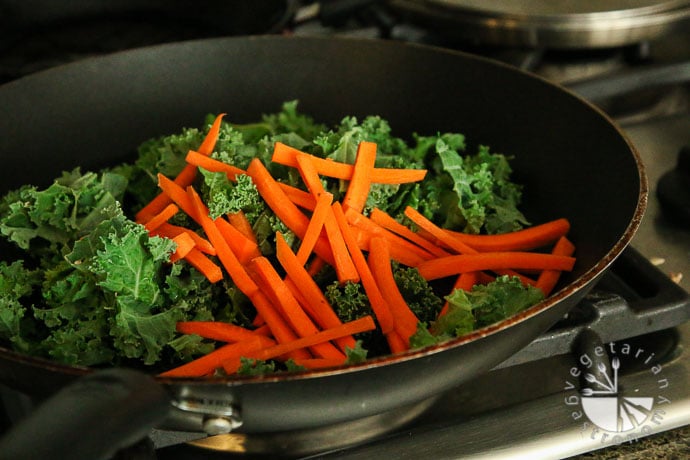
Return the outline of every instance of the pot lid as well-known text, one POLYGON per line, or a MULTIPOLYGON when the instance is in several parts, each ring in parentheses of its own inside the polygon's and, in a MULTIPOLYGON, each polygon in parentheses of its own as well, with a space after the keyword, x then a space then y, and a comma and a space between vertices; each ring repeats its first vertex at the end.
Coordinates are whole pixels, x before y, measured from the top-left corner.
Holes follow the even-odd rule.
POLYGON ((687 25, 690 20, 690 0, 609 0, 605 2, 592 0, 535 0, 527 2, 519 2, 512 0, 500 0, 489 2, 482 0, 392 0, 393 7, 408 14, 411 20, 420 20, 442 33, 494 45, 527 46, 543 46, 559 48, 584 48, 621 46, 654 39, 687 25))

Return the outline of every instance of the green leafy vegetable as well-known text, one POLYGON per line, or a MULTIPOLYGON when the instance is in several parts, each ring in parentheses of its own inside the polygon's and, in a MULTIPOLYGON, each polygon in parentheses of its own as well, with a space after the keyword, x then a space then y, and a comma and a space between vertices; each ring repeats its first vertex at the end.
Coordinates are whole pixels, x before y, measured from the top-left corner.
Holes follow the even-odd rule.
MULTIPOLYGON (((176 244, 171 240, 151 235, 130 217, 159 193, 157 174, 173 178, 184 168, 186 153, 199 147, 215 116, 209 115, 201 128, 181 128, 179 132, 150 139, 138 146, 136 159, 98 172, 66 171, 44 190, 30 184, 8 192, 0 201, 0 234, 23 254, 21 261, 0 261, 0 338, 18 351, 49 357, 63 363, 93 366, 132 364, 163 367, 210 352, 215 343, 193 335, 179 335, 174 327, 179 320, 227 321, 249 327, 256 313, 251 303, 229 278, 213 284, 188 263, 169 263, 176 244)), ((386 119, 373 115, 358 119, 349 115, 330 128, 299 111, 296 101, 288 101, 278 111, 246 125, 223 121, 212 157, 244 170, 253 158, 260 158, 280 182, 302 187, 298 171, 270 161, 275 142, 281 142, 318 156, 353 164, 360 141, 377 143, 376 168, 427 168, 430 172, 428 179, 418 184, 372 184, 363 213, 378 208, 401 220, 406 206, 411 206, 435 221, 470 233, 498 233, 517 229, 528 223, 518 210, 521 189, 511 181, 508 158, 481 146, 475 155, 467 155, 464 135, 457 133, 438 133, 432 136, 413 135, 409 141, 395 135, 386 119)), ((422 323, 412 343, 426 344, 452 337, 501 319, 538 300, 537 294, 512 280, 500 278, 494 283, 466 294, 457 291, 447 298, 451 305, 447 315, 436 321, 443 301, 415 269, 394 266, 394 278, 404 298, 422 323)), ((213 218, 242 211, 250 223, 263 254, 272 257, 278 231, 292 244, 298 241, 264 202, 249 176, 241 174, 232 182, 225 174, 200 169, 196 183, 213 218)), ((350 321, 373 313, 361 283, 335 283, 332 270, 325 270, 317 277, 341 321, 350 321)), ((365 333, 357 337, 356 348, 346 351, 349 364, 386 352, 388 346, 381 334, 365 333)), ((244 360, 241 372, 249 374, 276 372, 275 363, 244 360)), ((340 201, 348 185, 345 181, 323 178, 324 187, 340 201)), ((172 221, 189 227, 195 223, 180 213, 172 221)), ((298 368, 289 363, 288 370, 298 368)))
POLYGON ((519 278, 504 275, 498 277, 493 281, 485 285, 476 285, 468 292, 461 289, 455 290, 445 298, 450 303, 446 314, 441 316, 427 329, 426 325, 421 325, 411 339, 411 345, 418 347, 440 342, 469 333, 475 329, 495 323, 515 314, 542 300, 543 292, 535 287, 523 285, 519 278))

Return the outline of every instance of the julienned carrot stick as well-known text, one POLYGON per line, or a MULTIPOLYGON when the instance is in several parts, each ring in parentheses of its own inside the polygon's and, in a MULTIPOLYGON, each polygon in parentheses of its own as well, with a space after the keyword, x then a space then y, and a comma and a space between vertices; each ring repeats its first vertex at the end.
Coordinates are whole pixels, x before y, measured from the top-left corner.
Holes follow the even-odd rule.
POLYGON ((322 194, 326 192, 320 178, 317 170, 312 161, 313 156, 301 153, 296 156, 297 167, 303 180, 309 191, 316 199, 322 194))
POLYGON ((313 277, 315 277, 327 264, 324 260, 317 256, 315 256, 312 260, 307 269, 308 273, 313 277))
POLYGON ((167 223, 164 223, 156 229, 154 233, 171 239, 180 234, 185 233, 191 237, 194 241, 196 248, 200 250, 200 251, 209 255, 215 255, 216 253, 215 249, 210 242, 193 231, 187 228, 167 223))
POLYGON ((221 268, 212 261, 204 254, 195 248, 194 248, 185 255, 184 260, 186 261, 206 277, 211 283, 215 283, 219 281, 223 278, 223 274, 221 268))
POLYGON ((359 277, 338 228, 333 219, 330 204, 332 200, 332 195, 326 193, 318 173, 312 160, 313 156, 300 152, 296 157, 297 168, 310 193, 317 201, 300 249, 298 253, 299 259, 305 263, 319 238, 321 237, 323 228, 333 255, 333 263, 338 279, 342 283, 348 281, 357 282, 359 277))
POLYGON ((394 330, 385 335, 391 353, 398 353, 403 352, 409 349, 409 340, 405 340, 402 336, 397 330, 394 330))
POLYGON ((417 330, 417 326, 419 321, 415 314, 411 311, 407 303, 403 297, 396 283, 392 269, 389 247, 389 242, 384 238, 380 237, 376 237, 371 239, 371 246, 368 257, 369 266, 382 294, 387 300, 395 322, 395 330, 400 336, 409 349, 409 339, 417 330))
POLYGON ((328 214, 324 222, 324 226, 328 241, 330 245, 334 261, 333 265, 335 269, 338 280, 341 284, 348 282, 356 283, 360 281, 361 276, 357 267, 353 260, 353 257, 344 237, 342 230, 336 221, 333 215, 332 206, 327 212, 328 214))
POLYGON ((372 175, 376 159, 377 147, 375 143, 363 141, 359 143, 356 156, 352 175, 344 198, 342 204, 344 212, 351 209, 357 212, 362 212, 366 203, 372 181, 372 175))
POLYGON ((194 220, 198 223, 198 219, 196 211, 192 202, 186 191, 176 183, 160 173, 158 175, 158 183, 164 194, 182 210, 194 220))
POLYGON ((219 217, 213 221, 223 236, 228 245, 232 250, 241 264, 246 264, 253 258, 261 255, 258 245, 247 237, 235 227, 222 217, 219 217))
POLYGON ((196 246, 195 242, 189 234, 185 232, 183 232, 171 238, 176 244, 176 248, 170 259, 171 262, 174 262, 185 257, 196 246))
POLYGON ((223 117, 227 114, 222 113, 217 115, 208 132, 198 149, 198 152, 204 155, 208 156, 213 152, 214 148, 219 136, 223 117))
MULTIPOLYGON (((266 360, 281 356, 291 351, 298 350, 318 344, 330 341, 345 336, 352 335, 363 332, 374 330, 376 326, 371 316, 364 316, 364 317, 354 320, 309 336, 300 338, 288 343, 279 344, 249 353, 245 357, 260 360, 266 360)), ((240 359, 233 357, 222 364, 227 373, 232 374, 238 370, 240 363, 240 359)))
MULTIPOLYGON (((170 198, 166 194, 160 193, 137 213, 135 217, 136 222, 141 223, 148 221, 154 215, 160 212, 165 206, 171 202, 170 198)), ((220 131, 222 118, 226 115, 223 113, 217 116, 204 139, 198 149, 199 153, 206 155, 210 155, 215 147, 220 131)), ((186 164, 174 180, 177 185, 184 188, 192 184, 196 176, 197 166, 186 164)))
POLYGON ((208 215, 205 211, 201 199, 192 186, 187 188, 188 195, 194 206, 194 210, 204 231, 213 245, 216 249, 217 255, 226 271, 233 281, 237 288, 249 298, 258 288, 239 261, 237 257, 233 252, 213 220, 208 215))
POLYGON ((405 216, 409 218, 413 223, 455 251, 460 254, 472 254, 478 252, 476 250, 465 243, 449 236, 441 227, 439 227, 412 207, 407 206, 404 212, 405 216))
POLYGON ((434 256, 419 246, 385 229, 360 213, 352 209, 348 209, 345 213, 348 222, 356 227, 360 228, 373 237, 376 236, 384 237, 390 244, 391 258, 408 266, 414 267, 423 261, 432 259, 434 256))
MULTIPOLYGON (((549 296, 555 287, 561 275, 561 271, 555 270, 543 270, 540 274, 536 282, 536 287, 542 290, 545 296, 549 296)), ((571 256, 575 253, 575 247, 573 243, 564 236, 561 236, 552 249, 552 255, 571 256)))
POLYGON ((551 221, 536 225, 520 230, 501 234, 487 235, 479 235, 467 234, 450 230, 444 230, 449 234, 480 252, 522 250, 529 250, 538 248, 557 241, 560 237, 564 236, 569 232, 570 224, 568 220, 564 218, 560 218, 551 221))
POLYGON ((316 199, 314 195, 307 191, 305 191, 282 182, 279 182, 278 185, 283 191, 288 198, 297 206, 301 208, 309 211, 313 211, 316 205, 316 199))
POLYGON ((329 193, 322 193, 319 197, 311 217, 306 231, 300 244, 297 254, 297 258, 303 266, 305 265, 310 256, 317 241, 321 236, 326 219, 332 218, 331 214, 332 212, 330 208, 333 199, 333 195, 329 193))
MULTIPOLYGON (((321 289, 304 267, 304 265, 293 252, 281 234, 278 234, 276 238, 277 245, 276 250, 277 258, 287 275, 286 283, 290 282, 302 295, 304 308, 319 326, 324 329, 334 327, 342 323, 323 293, 321 289)), ((355 340, 350 335, 337 340, 338 345, 342 351, 345 351, 346 347, 355 348, 355 340)))
POLYGON ((216 321, 181 321, 176 323, 176 330, 183 334, 195 334, 207 339, 225 342, 238 342, 252 339, 257 332, 231 323, 216 321))
POLYGON ((519 269, 540 270, 550 270, 571 271, 576 259, 568 256, 528 252, 510 251, 508 252, 493 252, 455 255, 426 261, 416 267, 424 279, 432 280, 467 272, 489 270, 519 269))
POLYGON ((293 360, 296 365, 303 367, 306 369, 320 369, 339 366, 345 364, 345 360, 336 359, 316 358, 311 358, 307 359, 295 359, 293 360))
MULTIPOLYGON (((288 197, 259 159, 255 158, 251 162, 247 170, 247 172, 251 177, 260 195, 281 221, 299 238, 303 238, 309 223, 309 218, 300 211, 296 206, 288 197)), ((333 265, 333 255, 328 241, 324 238, 320 238, 316 243, 314 247, 314 251, 328 262, 333 265)))
POLYGON ((215 159, 196 151, 190 149, 185 158, 187 163, 194 166, 203 168, 208 171, 225 173, 230 180, 234 182, 237 175, 241 175, 246 173, 244 170, 215 159))
MULTIPOLYGON (((479 272, 466 272, 460 274, 457 278, 452 290, 461 289, 467 292, 471 291, 474 285, 478 284, 479 280, 479 272)), ((449 302, 446 300, 438 316, 442 316, 446 314, 448 310, 449 306, 449 302)))
POLYGON ((258 244, 257 238, 255 234, 251 224, 247 218, 244 212, 240 209, 239 211, 227 214, 226 216, 229 222, 239 231, 246 237, 254 243, 258 244))
POLYGON ((256 334, 252 337, 242 341, 225 345, 201 357, 182 365, 162 373, 158 375, 165 377, 200 377, 210 375, 217 369, 222 367, 222 363, 230 359, 244 356, 273 345, 275 341, 263 335, 256 334))
POLYGON ((332 216, 330 205, 332 201, 332 194, 327 194, 312 161, 312 156, 301 153, 296 158, 299 172, 311 194, 317 199, 317 203, 304 236, 302 246, 297 256, 305 263, 321 235, 321 228, 323 227, 333 255, 333 264, 340 283, 359 281, 359 276, 353 264, 339 229, 332 216), (324 201, 328 199, 328 206, 324 201))
MULTIPOLYGON (((283 316, 298 336, 303 337, 317 333, 318 329, 311 320, 296 300, 286 285, 269 260, 264 257, 258 257, 252 260, 251 265, 252 271, 258 276, 257 280, 269 297, 280 310, 283 316)), ((327 358, 345 357, 335 346, 329 343, 321 343, 310 348, 315 356, 327 358)))
POLYGON ((339 202, 335 202, 332 206, 334 217, 342 233, 343 237, 352 257, 353 262, 360 276, 362 285, 368 297, 382 333, 386 334, 394 329, 395 323, 392 313, 388 304, 381 293, 364 256, 359 247, 355 237, 352 233, 339 202))
POLYGON ((178 206, 172 203, 170 203, 160 212, 144 223, 145 228, 150 232, 154 231, 156 229, 161 225, 165 223, 175 215, 179 210, 178 206))
MULTIPOLYGON (((434 237, 453 250, 460 254, 477 254, 479 251, 460 240, 451 236, 416 210, 408 206, 403 213, 420 228, 434 237)), ((514 270, 520 267, 497 267, 498 273, 513 276, 518 276, 524 284, 529 285, 534 285, 534 280, 514 270)))
MULTIPOLYGON (((427 171, 422 169, 398 169, 376 168, 372 171, 371 180, 372 183, 390 184, 400 184, 421 181, 425 176, 427 171)), ((314 156, 312 160, 320 175, 345 180, 351 180, 354 168, 353 165, 339 162, 314 156)), ((304 154, 306 153, 276 141, 272 158, 272 161, 286 166, 297 167, 297 162, 296 157, 298 153, 304 154)))
MULTIPOLYGON (((297 335, 269 299, 263 291, 256 291, 250 298, 257 311, 260 318, 269 328, 272 335, 278 343, 288 343, 297 339, 297 335)), ((306 358, 313 357, 307 350, 296 350, 291 354, 293 358, 299 357, 306 358)))
POLYGON ((385 212, 375 207, 371 212, 370 217, 371 221, 378 224, 382 227, 416 244, 435 256, 440 257, 451 255, 450 253, 414 232, 410 229, 396 220, 385 212))

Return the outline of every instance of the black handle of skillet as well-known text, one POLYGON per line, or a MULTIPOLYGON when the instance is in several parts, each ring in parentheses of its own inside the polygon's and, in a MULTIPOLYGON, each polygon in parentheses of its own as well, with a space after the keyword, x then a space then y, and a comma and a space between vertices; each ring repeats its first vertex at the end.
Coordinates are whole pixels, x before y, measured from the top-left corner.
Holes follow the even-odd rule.
POLYGON ((37 407, 34 411, 11 428, 0 440, 0 457, 4 459, 74 460, 78 459, 101 460, 111 459, 118 452, 146 438, 151 429, 167 416, 170 406, 170 398, 167 392, 149 376, 136 371, 124 369, 111 369, 92 373, 65 387, 37 407))

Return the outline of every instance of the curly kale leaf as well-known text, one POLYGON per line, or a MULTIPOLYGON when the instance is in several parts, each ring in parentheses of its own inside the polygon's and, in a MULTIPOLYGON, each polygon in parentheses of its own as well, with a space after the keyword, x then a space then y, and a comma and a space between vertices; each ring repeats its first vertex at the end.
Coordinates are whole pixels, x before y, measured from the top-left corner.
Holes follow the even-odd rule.
POLYGON ((309 141, 326 129, 325 125, 315 122, 314 118, 298 111, 298 100, 284 102, 279 112, 272 114, 263 115, 263 122, 269 127, 271 134, 294 134, 304 139, 309 141))
POLYGON ((416 268, 397 266, 394 269, 394 278, 399 289, 402 295, 409 307, 421 322, 429 322, 436 318, 442 307, 443 301, 434 291, 427 281, 422 277, 416 268))
POLYGON ((449 175, 452 180, 452 188, 456 195, 441 198, 442 208, 436 213, 447 217, 444 226, 459 228, 466 233, 479 233, 483 230, 491 234, 518 230, 529 223, 518 208, 521 198, 521 187, 510 181, 511 168, 505 155, 491 153, 488 147, 482 146, 476 155, 464 157, 443 139, 438 138, 435 148, 442 165, 442 171, 449 175))
POLYGON ((370 303, 361 283, 346 282, 343 286, 336 280, 326 287, 325 296, 336 313, 343 322, 348 322, 369 315, 373 314, 370 303))
MULTIPOLYGON (((476 320, 477 327, 481 327, 501 321, 541 301, 544 297, 541 290, 532 286, 526 286, 516 277, 504 275, 498 277, 490 283, 485 285, 476 285, 467 295, 471 304, 472 312, 476 320)), ((464 299, 460 296, 456 297, 457 289, 448 299, 451 309, 456 304, 464 304, 464 299)))
POLYGON ((90 172, 82 174, 78 168, 65 173, 45 189, 41 190, 31 186, 26 186, 8 194, 3 198, 2 213, 0 220, 0 232, 23 249, 28 250, 34 241, 53 252, 61 252, 67 243, 86 234, 98 225, 102 219, 101 210, 112 205, 122 199, 128 181, 121 175, 107 172, 102 174, 90 172))
POLYGON ((28 306, 30 306, 30 299, 35 289, 40 288, 40 271, 25 268, 23 261, 19 260, 11 263, 0 261, 0 338, 9 341, 16 350, 28 353, 33 347, 31 343, 27 338, 31 333, 34 327, 28 306))
POLYGON ((428 345, 464 335, 474 330, 503 320, 537 303, 543 299, 542 291, 532 286, 525 286, 518 278, 504 275, 485 285, 475 285, 470 292, 459 289, 454 290, 450 295, 446 296, 449 306, 446 314, 434 321, 428 329, 425 324, 420 326, 411 339, 411 344, 416 347, 428 345))

